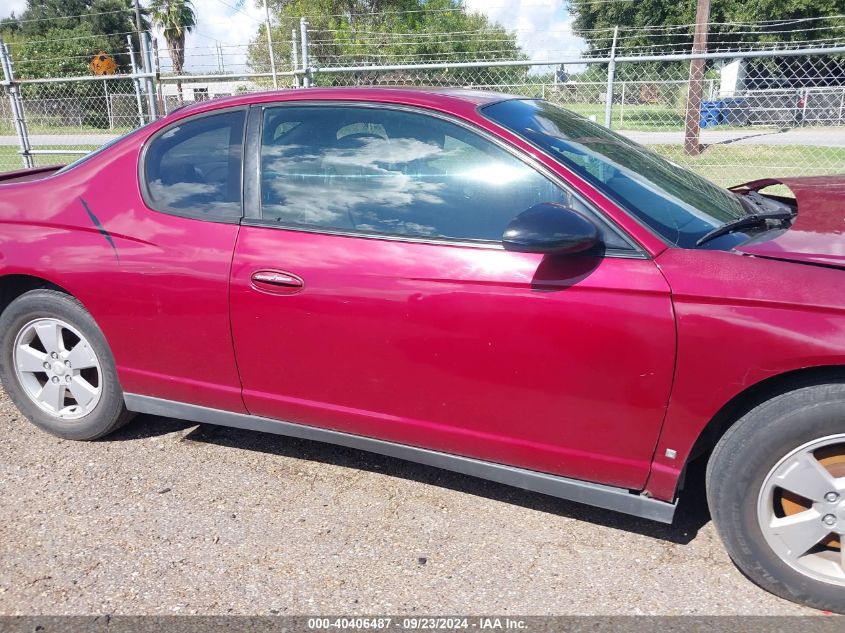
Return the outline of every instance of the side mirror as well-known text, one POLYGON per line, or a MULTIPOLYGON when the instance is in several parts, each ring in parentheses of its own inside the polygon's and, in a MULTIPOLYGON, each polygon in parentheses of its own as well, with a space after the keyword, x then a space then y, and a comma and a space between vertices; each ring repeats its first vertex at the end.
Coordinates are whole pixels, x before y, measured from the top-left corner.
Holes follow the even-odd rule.
POLYGON ((554 254, 571 254, 584 252, 599 243, 599 229, 591 220, 574 210, 556 203, 541 203, 531 207, 514 218, 505 230, 502 241, 505 250, 519 252, 554 254))

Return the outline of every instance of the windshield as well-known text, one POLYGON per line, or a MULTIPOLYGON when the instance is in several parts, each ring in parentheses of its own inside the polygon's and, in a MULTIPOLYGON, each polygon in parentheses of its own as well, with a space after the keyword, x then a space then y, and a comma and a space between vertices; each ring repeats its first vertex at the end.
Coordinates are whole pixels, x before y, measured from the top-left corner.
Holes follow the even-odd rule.
POLYGON ((747 214, 738 196, 667 160, 650 150, 583 117, 543 101, 515 99, 492 104, 481 109, 483 115, 528 140, 557 159, 590 182, 671 243, 681 247, 695 248, 697 240, 715 228, 747 214))

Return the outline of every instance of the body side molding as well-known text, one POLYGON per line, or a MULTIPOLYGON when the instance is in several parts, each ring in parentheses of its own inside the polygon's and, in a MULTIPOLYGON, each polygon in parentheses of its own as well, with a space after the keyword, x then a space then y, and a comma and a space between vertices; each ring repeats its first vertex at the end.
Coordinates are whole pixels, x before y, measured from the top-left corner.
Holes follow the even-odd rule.
POLYGON ((384 455, 431 466, 520 488, 526 490, 667 523, 672 523, 676 504, 661 501, 637 494, 625 489, 562 477, 554 475, 371 438, 320 428, 134 394, 124 394, 127 409, 134 412, 282 435, 338 445, 384 455))

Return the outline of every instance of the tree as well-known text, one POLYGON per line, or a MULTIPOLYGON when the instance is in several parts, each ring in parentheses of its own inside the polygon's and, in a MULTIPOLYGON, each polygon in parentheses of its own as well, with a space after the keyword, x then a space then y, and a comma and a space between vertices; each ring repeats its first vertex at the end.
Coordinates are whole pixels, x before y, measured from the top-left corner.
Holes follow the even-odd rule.
MULTIPOLYGON (((593 52, 607 52, 611 45, 614 25, 621 28, 618 53, 652 50, 657 54, 690 48, 693 29, 671 29, 665 27, 673 25, 691 25, 695 22, 696 0, 620 0, 609 2, 592 2, 588 0, 569 0, 570 13, 574 16, 573 30, 584 38, 593 52)), ((845 3, 841 0, 711 0, 709 48, 736 48, 758 43, 785 43, 841 37, 841 26, 837 28, 833 22, 822 19, 782 25, 773 24, 751 29, 746 25, 774 21, 787 21, 837 15, 845 12, 845 3)))
MULTIPOLYGON (((163 34, 168 46, 174 72, 178 75, 182 75, 185 56, 185 40, 187 32, 191 32, 196 24, 196 17, 191 0, 152 0, 149 9, 153 21, 163 30, 163 34)), ((177 81, 177 93, 179 102, 183 102, 182 86, 181 81, 177 81)))
MULTIPOLYGON (((825 17, 845 13, 845 0, 711 0, 710 23, 708 29, 708 51, 748 50, 792 43, 805 47, 811 42, 841 40, 841 24, 825 17)), ((612 42, 614 25, 620 27, 617 54, 664 54, 690 51, 696 10, 696 0, 616 0, 610 1, 568 0, 571 13, 574 17, 573 30, 587 41, 590 54, 607 57, 612 42)), ((840 56, 816 56, 810 57, 781 57, 749 60, 746 67, 746 85, 752 84, 764 87, 789 84, 796 87, 845 83, 845 64, 840 56)), ((685 79, 688 75, 688 62, 620 64, 617 68, 617 78, 623 80, 640 78, 648 68, 659 67, 663 78, 685 79)), ((710 61, 707 66, 712 70, 719 63, 710 61)))
MULTIPOLYGON (((130 59, 126 50, 128 33, 132 38, 135 51, 140 49, 135 29, 133 0, 28 0, 26 10, 21 14, 5 20, 0 28, 0 34, 10 47, 17 78, 42 78, 92 75, 88 64, 96 54, 102 51, 114 58, 118 65, 118 72, 130 71, 130 59)), ((101 127, 109 126, 106 92, 131 94, 133 89, 130 80, 110 80, 107 90, 105 82, 48 83, 22 86, 30 120, 49 125, 83 124, 101 127)), ((142 28, 148 28, 147 21, 143 18, 142 28)))
MULTIPOLYGON (((130 60, 126 50, 126 35, 131 34, 134 50, 140 50, 135 30, 133 0, 28 0, 27 9, 19 16, 10 16, 0 27, 4 39, 11 44, 12 56, 22 77, 54 77, 66 74, 89 74, 87 64, 91 57, 102 50, 114 58, 121 73, 130 70, 130 60), (44 54, 35 51, 50 51, 50 59, 44 54)), ((143 17, 142 28, 149 28, 147 20, 143 17)))
MULTIPOLYGON (((277 65, 290 69, 290 42, 292 28, 299 32, 299 18, 304 15, 309 18, 310 52, 311 66, 386 65, 407 62, 467 61, 513 59, 524 59, 514 35, 481 14, 466 12, 460 0, 268 0, 275 23, 272 29, 277 65)), ((263 24, 249 47, 249 64, 252 69, 266 72, 269 68, 269 60, 263 24)), ((479 75, 476 68, 450 71, 427 71, 425 78, 417 74, 414 78, 431 82, 468 83, 479 75)), ((525 69, 500 68, 486 72, 485 82, 502 83, 507 78, 525 74, 525 69)), ((408 79, 399 70, 372 78, 369 73, 360 73, 359 81, 403 81, 408 79)), ((345 75, 337 80, 348 82, 351 76, 345 75)), ((333 78, 320 79, 331 82, 333 78)))
POLYGON ((25 38, 21 31, 21 25, 17 16, 13 12, 6 18, 0 20, 0 39, 13 50, 17 47, 21 45, 25 38))
POLYGON ((28 0, 26 9, 20 16, 22 26, 21 29, 24 35, 36 37, 45 35, 48 31, 70 29, 76 27, 80 22, 80 16, 88 11, 91 3, 87 0, 28 0))
POLYGON ((18 64, 28 77, 52 77, 75 76, 90 74, 89 61, 97 51, 109 51, 109 44, 106 37, 94 34, 89 24, 81 24, 71 28, 52 29, 40 36, 24 40, 17 48, 21 60, 18 64))
POLYGON ((174 72, 181 75, 183 69, 185 54, 185 42, 186 34, 192 31, 196 23, 196 16, 191 0, 152 0, 149 9, 153 22, 161 28, 169 49, 174 72))
MULTIPOLYGON (((121 65, 123 70, 129 70, 130 64, 129 56, 125 53, 127 44, 126 39, 128 33, 132 37, 133 49, 137 52, 141 50, 135 22, 134 4, 133 0, 93 0, 84 22, 89 23, 94 34, 102 34, 108 38, 109 50, 121 65)), ((141 29, 148 32, 151 27, 147 10, 142 8, 141 13, 141 29)))
MULTIPOLYGON (((25 77, 53 77, 91 75, 88 65, 93 54, 101 50, 106 51, 109 45, 107 37, 93 33, 90 24, 80 24, 72 28, 52 29, 40 36, 24 40, 16 49, 21 60, 18 65, 25 77)), ((89 125, 97 127, 108 127, 108 122, 104 88, 100 83, 48 83, 22 86, 23 96, 28 101, 27 112, 29 120, 48 125, 89 125)), ((118 86, 113 82, 111 88, 131 92, 131 85, 118 86)))

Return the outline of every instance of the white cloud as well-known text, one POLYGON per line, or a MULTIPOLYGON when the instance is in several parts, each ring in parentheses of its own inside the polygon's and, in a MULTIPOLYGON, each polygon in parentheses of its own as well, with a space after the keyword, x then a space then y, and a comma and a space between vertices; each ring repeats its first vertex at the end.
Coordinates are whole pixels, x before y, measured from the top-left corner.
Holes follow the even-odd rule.
POLYGON ((0 19, 10 16, 13 13, 20 15, 26 8, 26 0, 5 0, 0 8, 0 19))
MULTIPOLYGON (((246 71, 247 45, 255 36, 264 16, 263 9, 256 8, 253 2, 247 0, 238 11, 232 7, 237 5, 237 0, 227 0, 226 4, 217 0, 194 1, 197 17, 197 27, 186 37, 186 71, 197 73, 217 72, 221 66, 228 73, 246 71), (217 41, 221 45, 220 56, 216 46, 217 41)), ((166 48, 166 43, 160 32, 157 33, 160 49, 166 48)), ((169 71, 170 67, 166 55, 162 55, 162 68, 169 71)), ((273 46, 278 50, 283 50, 285 45, 273 46)))
POLYGON ((553 61, 576 57, 585 49, 585 41, 572 33, 572 19, 566 10, 563 0, 500 0, 494 7, 486 0, 466 0, 465 4, 470 10, 484 13, 491 20, 497 22, 507 29, 516 33, 518 43, 531 59, 553 61))

